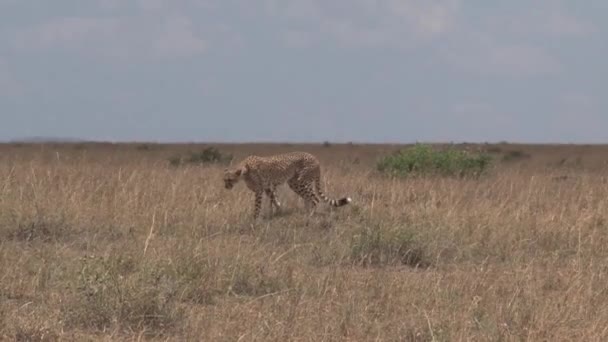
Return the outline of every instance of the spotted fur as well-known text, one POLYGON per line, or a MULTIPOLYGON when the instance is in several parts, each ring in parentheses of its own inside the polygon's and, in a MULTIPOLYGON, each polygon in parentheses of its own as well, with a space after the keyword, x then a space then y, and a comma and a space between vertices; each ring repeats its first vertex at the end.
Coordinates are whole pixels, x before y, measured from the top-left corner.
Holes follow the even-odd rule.
POLYGON ((231 189, 240 179, 244 180, 248 188, 255 193, 254 212, 254 219, 259 216, 264 193, 269 197, 271 208, 279 209, 281 205, 276 196, 276 188, 285 183, 298 195, 305 200, 307 208, 314 209, 321 199, 332 207, 339 207, 352 202, 348 196, 338 199, 330 199, 323 192, 321 188, 321 174, 320 163, 316 157, 306 152, 292 152, 272 156, 264 157, 252 155, 244 159, 235 167, 231 169, 225 169, 223 178, 226 189, 231 189))

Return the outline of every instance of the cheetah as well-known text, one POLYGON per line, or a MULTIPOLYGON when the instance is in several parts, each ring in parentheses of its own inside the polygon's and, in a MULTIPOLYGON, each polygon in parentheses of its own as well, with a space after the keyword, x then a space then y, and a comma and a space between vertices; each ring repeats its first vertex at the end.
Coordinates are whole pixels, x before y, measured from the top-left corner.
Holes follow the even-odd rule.
POLYGON ((321 191, 321 173, 320 164, 317 158, 308 152, 291 152, 265 157, 251 155, 242 160, 236 167, 224 170, 223 180, 226 189, 231 189, 242 178, 250 190, 254 192, 255 196, 253 218, 257 219, 260 213, 263 194, 269 196, 271 212, 273 208, 280 209, 281 205, 275 193, 276 188, 285 183, 299 196, 304 199, 307 209, 314 209, 318 203, 320 198, 333 207, 341 207, 351 202, 351 197, 345 197, 338 199, 330 199, 321 191))

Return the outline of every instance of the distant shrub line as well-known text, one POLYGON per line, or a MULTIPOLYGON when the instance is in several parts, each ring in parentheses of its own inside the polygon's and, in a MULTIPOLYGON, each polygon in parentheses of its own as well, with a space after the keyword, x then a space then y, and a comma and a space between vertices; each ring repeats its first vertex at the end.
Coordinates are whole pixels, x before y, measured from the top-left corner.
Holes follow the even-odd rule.
MULTIPOLYGON (((492 158, 488 153, 476 152, 471 152, 455 149, 437 150, 426 144, 417 144, 412 147, 403 149, 379 159, 376 165, 377 170, 382 173, 397 176, 422 176, 426 175, 435 176, 452 176, 459 177, 478 176, 485 172, 491 164, 492 158)), ((168 159, 171 166, 222 164, 229 164, 233 159, 233 155, 222 152, 215 147, 207 147, 200 151, 190 152, 186 155, 177 155, 168 159)), ((521 158, 516 152, 509 156, 514 159, 521 158)))

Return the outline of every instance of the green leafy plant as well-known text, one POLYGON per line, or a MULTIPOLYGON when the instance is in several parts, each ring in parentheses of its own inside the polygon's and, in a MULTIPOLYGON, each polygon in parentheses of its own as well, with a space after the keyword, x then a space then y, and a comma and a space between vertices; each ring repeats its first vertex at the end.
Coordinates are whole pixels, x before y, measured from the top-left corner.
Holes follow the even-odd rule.
POLYGON ((381 172, 397 176, 416 175, 428 175, 451 176, 477 176, 487 170, 491 163, 491 157, 483 153, 473 153, 465 151, 453 149, 441 150, 435 150, 430 146, 422 144, 417 144, 410 148, 398 151, 391 155, 386 156, 379 160, 377 164, 377 169, 381 172))

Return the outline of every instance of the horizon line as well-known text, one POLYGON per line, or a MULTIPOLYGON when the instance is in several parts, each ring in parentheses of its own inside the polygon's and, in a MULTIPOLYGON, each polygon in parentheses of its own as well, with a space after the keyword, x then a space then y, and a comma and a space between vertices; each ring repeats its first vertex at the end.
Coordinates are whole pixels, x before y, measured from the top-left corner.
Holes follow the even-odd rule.
POLYGON ((376 142, 368 141, 344 141, 346 140, 332 141, 327 139, 323 140, 296 141, 280 140, 247 140, 239 141, 185 140, 156 140, 100 139, 63 138, 51 137, 29 137, 4 140, 0 140, 0 144, 85 144, 89 143, 94 144, 149 144, 166 145, 201 144, 211 145, 215 144, 220 145, 278 145, 282 144, 301 145, 321 145, 325 144, 344 145, 387 145, 440 144, 499 144, 522 145, 608 145, 608 141, 604 142, 567 142, 545 141, 503 140, 489 141, 446 140, 445 141, 435 140, 392 141, 376 142))

